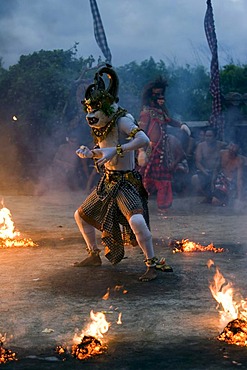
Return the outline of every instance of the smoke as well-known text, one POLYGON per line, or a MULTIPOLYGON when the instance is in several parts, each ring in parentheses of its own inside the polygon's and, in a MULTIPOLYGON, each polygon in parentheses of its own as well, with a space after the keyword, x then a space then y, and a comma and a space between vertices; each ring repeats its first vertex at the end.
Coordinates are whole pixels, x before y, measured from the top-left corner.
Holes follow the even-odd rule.
POLYGON ((0 190, 4 192, 5 191, 9 192, 12 191, 17 191, 20 186, 23 176, 22 172, 22 168, 18 151, 18 149, 13 139, 12 134, 14 128, 10 126, 12 124, 7 125, 2 123, 0 126, 0 164, 1 162, 0 171, 0 190))

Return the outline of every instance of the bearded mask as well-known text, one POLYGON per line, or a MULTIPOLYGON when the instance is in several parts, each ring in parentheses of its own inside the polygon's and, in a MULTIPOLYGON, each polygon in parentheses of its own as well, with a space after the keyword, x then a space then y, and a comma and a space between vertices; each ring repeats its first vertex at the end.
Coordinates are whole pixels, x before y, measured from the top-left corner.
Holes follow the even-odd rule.
POLYGON ((107 124, 111 119, 112 116, 116 111, 118 107, 117 103, 118 101, 118 96, 117 98, 119 82, 118 77, 116 73, 108 63, 106 66, 100 68, 96 73, 94 79, 94 83, 88 86, 85 94, 85 98, 82 102, 85 112, 87 113, 86 118, 88 123, 91 128, 101 128, 107 125, 107 124), (102 77, 105 74, 109 80, 109 84, 106 89, 105 83, 102 77))
POLYGON ((167 85, 168 85, 166 80, 160 76, 160 77, 155 80, 155 81, 150 83, 145 86, 142 97, 142 104, 145 106, 153 105, 154 106, 160 106, 164 105, 165 101, 164 97, 167 85))

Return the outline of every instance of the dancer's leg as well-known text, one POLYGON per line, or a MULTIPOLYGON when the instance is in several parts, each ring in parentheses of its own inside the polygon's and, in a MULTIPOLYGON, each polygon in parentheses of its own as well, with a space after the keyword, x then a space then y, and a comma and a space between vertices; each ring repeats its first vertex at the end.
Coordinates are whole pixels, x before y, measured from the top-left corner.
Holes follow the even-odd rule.
POLYGON ((96 266, 98 266, 102 264, 101 258, 100 258, 99 254, 100 250, 98 248, 96 238, 95 228, 91 225, 85 222, 80 216, 78 210, 77 210, 74 215, 75 220, 80 231, 84 239, 87 246, 87 250, 89 254, 89 257, 88 257, 82 261, 74 264, 75 267, 96 266))
POLYGON ((155 279, 157 276, 157 272, 155 268, 156 264, 155 262, 153 246, 152 235, 144 219, 143 215, 139 214, 135 214, 130 218, 129 223, 131 228, 135 235, 137 241, 145 256, 145 262, 147 267, 147 271, 139 279, 142 281, 149 281, 155 279))

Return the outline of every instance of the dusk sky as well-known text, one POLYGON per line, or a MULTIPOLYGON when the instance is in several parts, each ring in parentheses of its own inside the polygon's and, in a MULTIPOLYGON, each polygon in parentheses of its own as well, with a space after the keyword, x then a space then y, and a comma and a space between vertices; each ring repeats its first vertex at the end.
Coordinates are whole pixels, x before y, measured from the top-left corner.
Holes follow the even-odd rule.
MULTIPOLYGON (((166 64, 175 63, 179 65, 195 65, 202 64, 209 67, 211 57, 204 31, 204 18, 206 10, 206 0, 97 0, 109 47, 112 54, 112 65, 121 66, 134 61, 138 63, 153 57, 156 62, 163 60, 166 64)), ((85 58, 91 55, 97 60, 99 56, 104 58, 95 40, 93 30, 93 21, 90 8, 89 0, 0 0, 0 56, 5 68, 17 63, 21 55, 27 55, 39 50, 70 49, 77 42, 79 43, 77 56, 85 58)), ((247 32, 247 0, 212 0, 218 45, 219 62, 221 66, 231 62, 243 64, 247 64, 246 36, 247 32)))

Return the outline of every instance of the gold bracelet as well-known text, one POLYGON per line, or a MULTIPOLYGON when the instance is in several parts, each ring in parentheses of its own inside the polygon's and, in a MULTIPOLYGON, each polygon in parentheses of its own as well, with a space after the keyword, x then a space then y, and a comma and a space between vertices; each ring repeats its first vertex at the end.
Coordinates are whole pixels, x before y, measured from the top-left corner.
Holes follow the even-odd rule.
POLYGON ((123 157, 123 150, 120 144, 119 144, 116 146, 117 154, 118 155, 121 157, 123 157))

